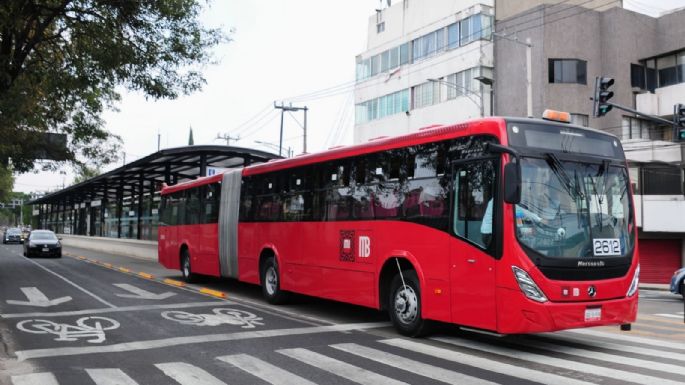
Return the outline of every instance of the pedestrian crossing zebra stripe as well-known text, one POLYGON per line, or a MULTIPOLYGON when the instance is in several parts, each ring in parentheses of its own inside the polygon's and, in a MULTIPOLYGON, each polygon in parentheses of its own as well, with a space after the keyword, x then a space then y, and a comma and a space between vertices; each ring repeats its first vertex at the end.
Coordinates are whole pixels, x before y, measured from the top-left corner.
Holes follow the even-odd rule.
MULTIPOLYGON (((601 344, 591 345, 594 347, 619 351, 624 352, 669 359, 685 362, 685 354, 655 349, 641 347, 633 345, 620 344, 616 343, 601 341, 601 344)), ((553 339, 549 337, 545 336, 551 340, 556 340, 587 345, 589 341, 579 336, 558 335, 553 339)))
POLYGON ((137 385, 139 384, 121 370, 114 368, 106 368, 104 369, 85 369, 88 374, 94 382, 98 385, 137 385))
POLYGON ((336 349, 355 355, 377 362, 439 381, 451 384, 460 384, 464 383, 478 385, 494 384, 493 382, 468 375, 427 364, 386 352, 352 343, 345 343, 343 344, 335 344, 330 346, 336 349))
MULTIPOLYGON (((620 334, 620 338, 621 342, 628 342, 653 346, 661 348, 668 348, 676 350, 685 351, 685 344, 681 343, 660 340, 641 337, 637 337, 624 334, 620 334)), ((615 334, 586 329, 576 329, 574 330, 569 330, 562 332, 572 334, 603 338, 615 340, 619 337, 615 334)))
POLYGON ((36 373, 21 375, 12 376, 11 379, 13 385, 59 385, 56 378, 52 373, 48 372, 42 372, 40 373, 36 373))
POLYGON ((627 365, 681 375, 685 375, 685 367, 658 362, 661 357, 655 356, 652 360, 640 359, 595 351, 587 349, 576 348, 567 346, 544 342, 537 342, 527 341, 526 346, 552 351, 559 353, 588 358, 609 362, 627 365))
POLYGON ((226 385, 226 383, 218 379, 202 369, 193 365, 182 362, 171 362, 167 363, 155 364, 155 366, 163 372, 167 376, 172 378, 181 385, 226 385))
POLYGON ((663 385, 682 385, 682 382, 678 382, 652 376, 629 372, 622 370, 558 358, 545 355, 527 352, 505 347, 501 347, 486 343, 449 337, 431 337, 431 339, 456 346, 499 355, 503 356, 550 366, 568 369, 570 363, 573 362, 573 370, 594 375, 648 385, 658 384, 663 385))
POLYGON ((269 383, 276 385, 317 385, 312 382, 285 370, 264 361, 258 358, 246 354, 226 355, 216 359, 226 362, 239 368, 269 383))
POLYGON ((346 379, 353 382, 364 385, 374 385, 378 384, 391 385, 407 385, 405 383, 347 363, 303 348, 296 348, 294 349, 285 349, 276 351, 279 353, 302 362, 346 379))
POLYGON ((457 363, 488 370, 489 371, 542 383, 560 385, 580 385, 587 384, 587 382, 550 373, 542 372, 537 370, 520 367, 490 359, 484 358, 416 342, 402 339, 391 339, 379 341, 380 342, 392 346, 416 352, 457 363))

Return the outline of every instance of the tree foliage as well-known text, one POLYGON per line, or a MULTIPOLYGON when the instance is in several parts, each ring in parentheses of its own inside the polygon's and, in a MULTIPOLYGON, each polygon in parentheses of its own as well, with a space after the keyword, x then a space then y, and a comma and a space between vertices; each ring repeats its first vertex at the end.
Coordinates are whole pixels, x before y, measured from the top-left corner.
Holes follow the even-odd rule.
POLYGON ((12 191, 13 187, 14 180, 12 171, 6 167, 0 165, 0 202, 6 201, 9 196, 10 192, 12 191))
POLYGON ((211 48, 228 39, 221 30, 205 28, 200 23, 201 0, 3 0, 0 4, 0 136, 0 163, 7 165, 9 159, 15 172, 24 172, 33 168, 40 145, 36 140, 36 132, 53 132, 67 134, 68 142, 66 160, 79 164, 90 163, 96 167, 116 160, 121 139, 105 130, 100 114, 106 108, 112 108, 119 99, 118 87, 141 92, 149 98, 172 98, 198 90, 205 82, 200 71, 204 65, 211 63, 211 48))

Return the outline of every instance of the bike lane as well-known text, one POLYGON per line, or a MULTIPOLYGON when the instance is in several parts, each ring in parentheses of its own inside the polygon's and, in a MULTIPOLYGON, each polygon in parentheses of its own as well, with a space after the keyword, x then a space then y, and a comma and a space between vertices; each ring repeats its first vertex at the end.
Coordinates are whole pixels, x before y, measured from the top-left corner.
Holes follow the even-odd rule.
POLYGON ((46 288, 44 293, 49 299, 71 297, 69 301, 46 307, 20 305, 6 302, 10 297, 15 298, 20 292, 4 288, 0 300, 0 314, 13 340, 13 352, 19 360, 37 361, 41 367, 62 357, 84 357, 97 352, 100 364, 113 364, 122 358, 107 354, 123 350, 142 351, 146 354, 158 347, 171 347, 210 343, 216 340, 230 340, 232 333, 254 332, 258 334, 264 331, 319 326, 320 324, 284 314, 265 305, 235 301, 230 298, 224 300, 200 294, 192 290, 171 286, 73 258, 24 260, 18 256, 1 260, 2 282, 12 283, 6 286, 36 285, 46 288), (177 340, 181 337, 192 340, 177 340))

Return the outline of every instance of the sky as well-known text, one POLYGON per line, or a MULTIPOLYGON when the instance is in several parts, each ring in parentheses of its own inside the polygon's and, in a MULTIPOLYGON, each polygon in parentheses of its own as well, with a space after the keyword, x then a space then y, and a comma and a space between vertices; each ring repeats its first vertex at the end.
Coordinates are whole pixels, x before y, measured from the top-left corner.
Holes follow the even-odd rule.
MULTIPOLYGON (((212 0, 203 13, 202 20, 208 27, 220 27, 232 37, 232 41, 212 50, 218 64, 206 66, 203 71, 207 83, 201 91, 172 100, 146 100, 143 95, 122 90, 122 99, 115 111, 106 111, 103 116, 108 130, 121 137, 123 150, 120 161, 102 170, 107 171, 132 161, 157 151, 158 141, 162 149, 187 145, 191 126, 195 144, 227 144, 220 136, 240 137, 231 141, 231 145, 278 152, 280 113, 274 109, 274 103, 292 102, 294 107, 307 107, 307 152, 320 151, 332 146, 351 143, 354 114, 352 88, 354 80, 355 56, 366 50, 368 19, 381 4, 381 0, 297 0, 275 1, 237 0, 212 0)), ((74 174, 68 165, 62 171, 30 173, 16 176, 15 191, 28 192, 54 190, 72 182, 74 174)), ((293 112, 284 114, 284 149, 291 148, 294 154, 301 154, 303 146, 303 112, 293 112)), ((685 0, 624 0, 624 7, 656 17, 661 11, 685 6, 685 0)))

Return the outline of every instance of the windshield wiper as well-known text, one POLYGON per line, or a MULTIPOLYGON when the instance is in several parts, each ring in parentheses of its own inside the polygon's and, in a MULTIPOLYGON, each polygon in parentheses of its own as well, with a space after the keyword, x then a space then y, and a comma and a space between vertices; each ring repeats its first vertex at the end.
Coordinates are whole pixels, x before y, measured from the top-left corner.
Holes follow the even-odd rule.
POLYGON ((555 154, 551 153, 546 153, 545 156, 550 168, 555 174, 569 194, 575 199, 579 197, 582 198, 583 194, 578 190, 578 186, 574 184, 568 174, 567 174, 563 165, 556 156, 555 154))

